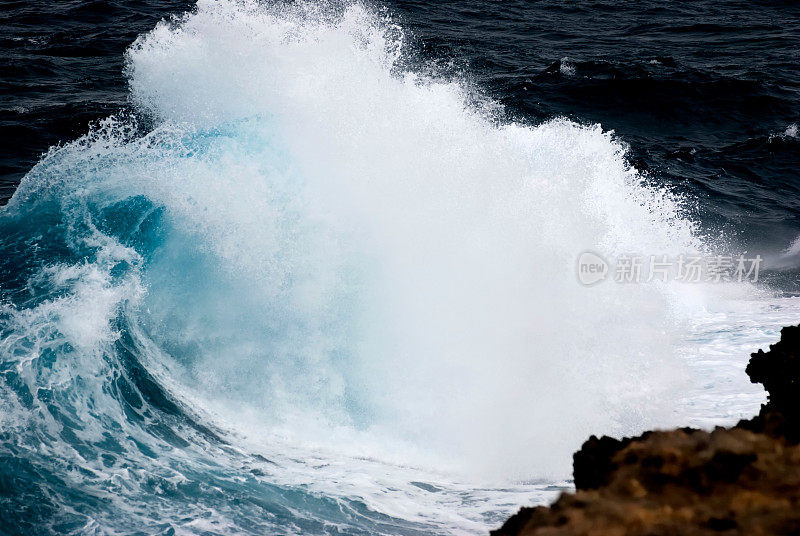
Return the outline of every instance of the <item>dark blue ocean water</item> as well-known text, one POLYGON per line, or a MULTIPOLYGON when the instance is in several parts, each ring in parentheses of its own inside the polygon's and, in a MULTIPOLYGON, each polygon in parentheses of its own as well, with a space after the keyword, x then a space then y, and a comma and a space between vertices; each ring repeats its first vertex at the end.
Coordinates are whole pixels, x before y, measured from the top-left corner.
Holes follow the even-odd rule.
MULTIPOLYGON (((519 397, 464 395, 503 368, 501 355, 519 345, 580 352, 570 332, 557 332, 584 303, 566 282, 531 290, 513 267, 528 261, 547 278, 547 263, 570 259, 571 247, 591 247, 606 227, 608 244, 652 248, 680 242, 691 220, 695 236, 767 258, 766 275, 778 291, 796 292, 800 251, 800 32, 800 7, 794 2, 647 2, 397 1, 368 5, 369 21, 388 20, 405 34, 401 56, 391 67, 374 67, 357 17, 342 31, 315 30, 306 48, 292 49, 293 32, 274 42, 263 36, 300 17, 288 1, 266 22, 241 6, 194 30, 211 44, 196 48, 178 20, 162 26, 163 34, 125 56, 132 43, 162 20, 194 8, 189 2, 167 0, 4 1, 0 6, 0 190, 0 352, 0 534, 369 534, 480 533, 526 502, 547 498, 562 481, 514 466, 512 484, 480 487, 430 471, 431 461, 371 446, 396 432, 423 454, 430 429, 450 436, 481 418, 506 434, 503 416, 518 411, 519 397), (445 83, 428 93, 387 83, 411 72, 449 81, 497 108, 485 123, 457 109, 445 83), (532 211, 516 205, 510 195, 485 208, 477 200, 514 186, 518 170, 535 182, 532 211), (681 208, 621 186, 624 162, 633 166, 644 184, 681 197, 681 208), (320 200, 306 202, 301 182, 350 207, 345 217, 319 216, 320 200), (465 354, 485 351, 489 368, 449 355, 452 346, 465 354), (539 330, 515 332, 517 312, 535 317, 539 330), (363 352, 386 356, 386 366, 366 365, 352 357, 363 352), (607 170, 620 206, 598 194, 607 170), (383 287, 369 270, 388 264, 382 278, 411 274, 383 287), (483 291, 482 272, 509 284, 483 291), (261 442, 264 452, 241 438, 262 427, 261 442), (531 250, 508 227, 541 241, 531 250), (465 176, 430 188, 452 168, 465 176), (480 334, 456 342, 475 318, 480 334), (416 352, 426 356, 408 366, 395 358, 416 352), (367 221, 377 235, 348 234, 367 221), (518 295, 544 306, 529 308, 509 298, 518 295), (478 245, 463 254, 468 228, 478 245), (485 215, 491 226, 468 227, 485 215), (395 405, 415 409, 395 416, 395 405), (614 137, 590 132, 594 124, 614 137), (359 447, 342 454, 341 442, 359 447), (516 124, 524 134, 497 126, 516 124), (477 293, 460 302, 464 288, 477 293), (391 380, 370 385, 381 373, 391 380), (248 38, 264 49, 247 49, 248 38)), ((605 297, 598 311, 666 322, 666 298, 652 301, 633 293, 605 297)), ((487 446, 486 458, 546 455, 584 435, 583 428, 551 448, 527 447, 554 430, 550 423, 532 438, 508 432, 521 446, 513 452, 487 446)), ((613 316, 585 329, 586 341, 608 350, 628 336, 613 316)), ((637 367, 598 363, 598 374, 659 370, 649 361, 637 367)), ((461 443, 482 442, 489 432, 455 440, 454 458, 476 455, 461 443)), ((321 9, 329 25, 348 10, 327 2, 321 9)), ((606 400, 587 395, 588 405, 606 408, 606 400)), ((566 371, 583 370, 583 361, 567 361, 566 371)), ((520 376, 531 383, 547 365, 520 376)), ((570 383, 563 396, 583 391, 570 383)), ((558 400, 560 388, 542 396, 558 400)))

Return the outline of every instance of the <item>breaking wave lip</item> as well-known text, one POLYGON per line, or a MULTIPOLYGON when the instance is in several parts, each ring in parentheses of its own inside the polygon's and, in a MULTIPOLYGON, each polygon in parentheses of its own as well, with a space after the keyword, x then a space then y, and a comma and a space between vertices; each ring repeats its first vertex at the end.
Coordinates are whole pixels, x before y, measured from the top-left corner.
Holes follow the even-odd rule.
POLYGON ((589 248, 607 255, 712 252, 716 244, 700 235, 681 198, 647 180, 627 163, 624 144, 600 128, 557 119, 534 126, 500 120, 495 102, 478 98, 465 80, 431 77, 403 67, 403 30, 362 4, 272 6, 228 0, 201 0, 193 12, 160 24, 133 44, 125 56, 136 115, 153 123, 144 134, 133 118, 109 118, 79 141, 54 149, 29 173, 0 215, 4 302, 0 314, 4 371, 2 429, 17 431, 17 447, 47 446, 30 461, 68 473, 75 464, 88 468, 81 485, 114 504, 94 507, 95 524, 109 523, 132 502, 131 523, 152 524, 141 505, 167 495, 174 499, 170 520, 197 513, 192 504, 202 504, 209 517, 189 530, 243 530, 224 492, 245 494, 270 512, 269 522, 244 507, 252 528, 297 526, 307 533, 323 532, 326 521, 350 529, 412 533, 430 524, 442 530, 478 530, 532 496, 539 500, 558 488, 511 483, 541 479, 558 483, 569 474, 570 454, 589 433, 625 434, 679 423, 687 417, 676 409, 689 379, 679 347, 693 317, 724 306, 725 300, 762 297, 751 285, 606 285, 587 290, 574 277, 575 258, 589 248), (462 482, 494 483, 477 491, 462 482))

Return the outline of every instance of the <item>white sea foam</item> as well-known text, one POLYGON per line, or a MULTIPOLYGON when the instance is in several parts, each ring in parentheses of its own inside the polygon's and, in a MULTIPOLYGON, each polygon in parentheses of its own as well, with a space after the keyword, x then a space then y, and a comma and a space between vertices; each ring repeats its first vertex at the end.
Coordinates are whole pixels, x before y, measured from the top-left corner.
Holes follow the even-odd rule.
POLYGON ((787 127, 783 133, 783 136, 786 137, 794 138, 798 138, 798 126, 795 122, 795 124, 791 124, 787 127))
MULTIPOLYGON (((673 194, 650 186, 626 163, 622 145, 602 129, 556 120, 535 127, 494 121, 473 104, 466 83, 426 78, 396 66, 402 51, 402 32, 356 4, 331 18, 306 5, 282 11, 248 3, 200 1, 196 12, 177 23, 164 23, 137 41, 127 54, 134 103, 170 125, 211 133, 204 156, 145 163, 159 179, 148 187, 150 197, 167 206, 177 225, 217 258, 224 285, 197 293, 198 307, 185 307, 186 296, 151 284, 151 298, 181 305, 152 307, 185 327, 179 331, 193 350, 194 375, 215 399, 239 396, 270 414, 269 423, 290 429, 300 419, 350 425, 443 454, 458 469, 518 477, 568 474, 569 454, 589 432, 625 433, 674 422, 672 391, 685 374, 674 350, 687 318, 723 292, 705 285, 607 286, 587 290, 576 284, 573 265, 579 252, 676 254, 710 250, 673 194)), ((159 334, 177 346, 173 331, 159 334)))
POLYGON ((769 142, 777 139, 781 139, 785 140, 790 139, 798 139, 798 124, 792 123, 787 126, 783 132, 771 134, 769 137, 769 142))

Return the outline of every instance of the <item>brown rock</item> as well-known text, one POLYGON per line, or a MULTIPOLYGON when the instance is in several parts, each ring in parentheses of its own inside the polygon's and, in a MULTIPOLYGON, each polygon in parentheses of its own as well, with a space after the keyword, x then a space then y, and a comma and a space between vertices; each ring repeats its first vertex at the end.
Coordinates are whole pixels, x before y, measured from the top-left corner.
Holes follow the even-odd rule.
POLYGON ((523 535, 528 536, 596 535, 600 536, 733 534, 752 535, 800 535, 800 376, 800 327, 783 328, 781 341, 771 346, 769 352, 760 351, 753 354, 747 372, 752 381, 764 384, 770 395, 757 416, 730 429, 718 428, 711 432, 688 429, 660 432, 647 432, 639 437, 619 439, 592 436, 574 456, 575 493, 564 494, 550 507, 523 508, 492 535, 497 536, 523 535))
POLYGON ((782 328, 781 341, 770 346, 769 352, 758 351, 752 354, 746 371, 752 382, 763 384, 768 393, 768 402, 762 406, 758 415, 752 419, 741 422, 736 426, 784 438, 791 443, 800 443, 800 326, 782 328))

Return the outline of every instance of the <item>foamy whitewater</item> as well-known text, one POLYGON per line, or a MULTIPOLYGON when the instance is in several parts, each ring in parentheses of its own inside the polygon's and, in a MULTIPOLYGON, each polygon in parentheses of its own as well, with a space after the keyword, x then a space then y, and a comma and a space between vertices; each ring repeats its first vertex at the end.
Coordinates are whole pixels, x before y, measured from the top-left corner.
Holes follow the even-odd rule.
POLYGON ((106 119, 83 138, 52 150, 31 170, 0 215, 0 249, 4 258, 0 390, 0 428, 7 445, 46 485, 53 530, 97 535, 128 532, 192 534, 353 534, 482 533, 525 504, 544 503, 569 486, 572 453, 591 434, 626 435, 654 427, 725 424, 754 413, 764 395, 742 372, 750 352, 777 340, 780 327, 797 321, 798 303, 750 285, 665 283, 579 285, 575 259, 587 249, 611 258, 623 254, 705 254, 724 250, 728 243, 701 234, 691 216, 691 202, 660 188, 628 164, 624 144, 602 128, 557 119, 536 126, 505 120, 501 109, 467 80, 431 75, 432 67, 408 63, 401 29, 369 7, 266 7, 247 2, 201 0, 193 13, 160 24, 126 52, 133 115, 106 119))

